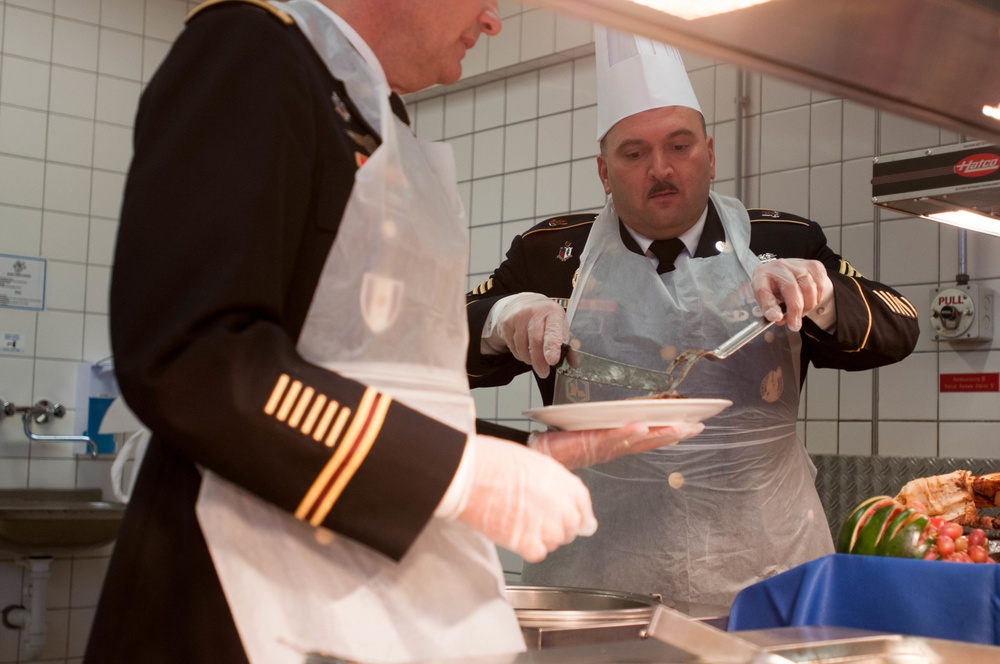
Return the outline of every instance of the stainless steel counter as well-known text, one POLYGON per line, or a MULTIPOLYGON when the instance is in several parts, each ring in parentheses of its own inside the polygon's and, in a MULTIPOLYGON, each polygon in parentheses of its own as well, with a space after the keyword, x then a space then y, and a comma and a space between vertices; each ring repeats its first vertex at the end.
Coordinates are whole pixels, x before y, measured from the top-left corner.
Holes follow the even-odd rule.
MULTIPOLYGON (((735 632, 731 634, 787 661, 799 663, 850 664, 961 664, 1000 662, 1000 647, 939 639, 906 636, 858 629, 814 626, 810 627, 790 627, 735 632)), ((725 662, 725 664, 758 664, 759 659, 714 659, 694 651, 677 648, 655 638, 636 638, 614 642, 532 650, 518 654, 426 660, 417 664, 574 664, 676 664, 725 662)), ((339 659, 312 655, 303 664, 348 664, 339 659)))
MULTIPOLYGON (((853 629, 818 627, 790 627, 776 629, 743 631, 735 634, 773 653, 779 654, 795 662, 825 662, 879 664, 968 664, 972 662, 1000 662, 1000 648, 962 642, 910 637, 853 629)), ((652 639, 531 651, 514 655, 462 659, 468 664, 666 664, 712 661, 652 639)), ((456 660, 430 660, 421 664, 455 664, 456 660)))

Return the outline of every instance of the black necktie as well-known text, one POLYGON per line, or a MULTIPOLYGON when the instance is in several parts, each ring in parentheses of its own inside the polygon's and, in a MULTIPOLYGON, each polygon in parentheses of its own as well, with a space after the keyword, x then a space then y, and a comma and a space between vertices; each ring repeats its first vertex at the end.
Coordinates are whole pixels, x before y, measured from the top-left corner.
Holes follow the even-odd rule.
POLYGON ((404 103, 400 96, 395 93, 391 93, 389 98, 390 100, 390 105, 393 112, 401 121, 408 125, 411 123, 404 103))
POLYGON ((667 240, 657 240, 653 241, 649 248, 659 260, 657 271, 658 275, 674 270, 674 261, 686 247, 679 237, 667 240))

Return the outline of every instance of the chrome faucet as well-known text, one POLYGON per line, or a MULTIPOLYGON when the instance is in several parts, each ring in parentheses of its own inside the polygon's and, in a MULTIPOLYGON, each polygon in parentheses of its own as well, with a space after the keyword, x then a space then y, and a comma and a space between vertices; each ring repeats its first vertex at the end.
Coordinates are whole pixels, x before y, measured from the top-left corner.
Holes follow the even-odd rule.
POLYGON ((19 407, 10 402, 2 401, 2 410, 0 410, 0 420, 7 416, 20 412, 22 416, 24 431, 29 440, 51 442, 82 442, 87 445, 88 455, 92 458, 96 458, 98 454, 97 442, 86 436, 74 435, 36 434, 31 429, 32 420, 38 424, 45 424, 51 417, 62 418, 67 411, 63 405, 45 400, 40 400, 33 406, 25 406, 19 407))

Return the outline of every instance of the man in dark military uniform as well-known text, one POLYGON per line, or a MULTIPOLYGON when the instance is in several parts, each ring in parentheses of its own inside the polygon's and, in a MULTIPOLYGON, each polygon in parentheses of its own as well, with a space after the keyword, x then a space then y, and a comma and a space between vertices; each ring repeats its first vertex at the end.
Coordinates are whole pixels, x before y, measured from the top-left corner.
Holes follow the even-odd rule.
MULTIPOLYGON (((809 317, 803 318, 800 384, 804 384, 808 365, 852 371, 866 370, 897 361, 910 354, 918 332, 916 307, 892 288, 868 279, 830 248, 819 223, 785 212, 750 207, 751 235, 750 248, 763 261, 790 258, 819 260, 826 268, 836 293, 838 318, 836 328, 831 334, 819 328, 809 317)), ((531 370, 533 366, 508 352, 498 353, 483 344, 474 343, 478 332, 480 337, 493 306, 504 297, 520 293, 540 293, 564 310, 571 297, 583 250, 596 213, 577 213, 549 218, 514 238, 504 260, 489 278, 467 294, 467 311, 473 340, 470 344, 467 367, 472 387, 490 387, 508 384, 517 376, 531 370)), ((694 256, 709 257, 718 254, 718 242, 726 240, 711 203, 705 229, 694 256)), ((555 375, 543 368, 544 377, 534 373, 544 405, 552 404, 555 375)), ((642 253, 630 235, 623 232, 623 242, 637 253, 642 253)))
POLYGON ((818 224, 798 216, 767 210, 748 211, 738 200, 710 191, 715 174, 714 144, 676 48, 596 27, 598 173, 609 201, 598 216, 574 215, 547 220, 515 239, 502 265, 466 298, 471 340, 467 368, 472 386, 501 385, 520 373, 534 368, 546 404, 555 403, 564 415, 618 412, 617 418, 661 420, 694 414, 683 410, 704 400, 725 400, 722 411, 706 420, 703 433, 674 445, 575 470, 589 488, 600 527, 592 537, 580 539, 523 568, 522 581, 534 585, 572 586, 657 594, 681 601, 727 606, 741 589, 756 581, 834 551, 813 478, 814 469, 796 432, 800 386, 807 364, 858 371, 899 361, 912 351, 919 333, 915 308, 893 289, 866 279, 830 249, 818 224), (761 316, 776 325, 724 360, 695 364, 677 390, 686 399, 632 401, 641 391, 552 374, 563 342, 597 356, 664 372, 682 352, 714 349, 761 316))

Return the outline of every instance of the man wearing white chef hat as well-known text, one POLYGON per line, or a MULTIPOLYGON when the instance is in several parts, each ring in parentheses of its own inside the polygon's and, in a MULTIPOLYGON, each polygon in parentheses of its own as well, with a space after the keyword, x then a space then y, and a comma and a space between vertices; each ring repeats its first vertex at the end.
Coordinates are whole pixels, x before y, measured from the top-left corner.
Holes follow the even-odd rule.
POLYGON ((807 364, 859 370, 899 360, 911 352, 918 333, 914 307, 889 287, 866 280, 830 249, 817 223, 787 213, 759 210, 749 213, 739 201, 710 191, 715 172, 714 146, 679 53, 669 46, 600 28, 596 30, 598 102, 598 172, 610 201, 599 215, 576 214, 546 220, 514 240, 505 262, 468 297, 470 329, 483 340, 470 349, 469 374, 473 386, 501 385, 533 365, 546 403, 620 400, 643 393, 552 375, 560 344, 567 341, 585 352, 662 371, 685 349, 713 349, 760 315, 779 324, 725 361, 697 363, 678 390, 685 397, 730 399, 734 404, 707 422, 703 434, 683 442, 577 471, 591 492, 600 528, 592 538, 571 543, 539 563, 524 566, 524 583, 657 593, 679 600, 727 605, 748 584, 833 551, 829 529, 813 481, 814 469, 796 433, 799 391, 807 364))

